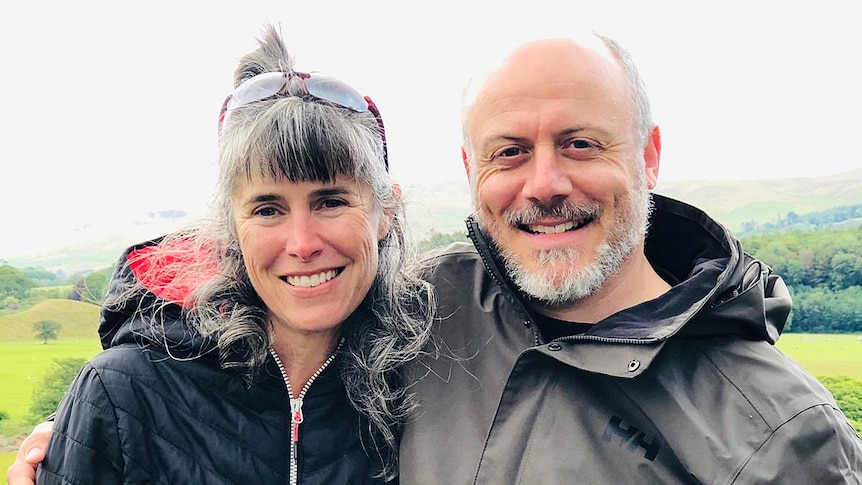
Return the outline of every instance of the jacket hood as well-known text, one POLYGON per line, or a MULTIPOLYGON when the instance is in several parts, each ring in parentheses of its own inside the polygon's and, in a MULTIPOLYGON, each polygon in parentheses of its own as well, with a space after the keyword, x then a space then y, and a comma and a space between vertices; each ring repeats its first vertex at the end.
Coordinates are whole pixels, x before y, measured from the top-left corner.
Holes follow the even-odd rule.
POLYGON ((156 270, 167 264, 182 263, 185 253, 190 258, 194 257, 194 251, 183 252, 172 246, 171 258, 156 257, 162 239, 158 238, 128 248, 119 259, 109 285, 106 297, 100 313, 99 333, 102 347, 107 348, 129 343, 146 346, 154 346, 167 351, 177 358, 192 358, 209 354, 217 359, 215 340, 203 336, 187 325, 184 315, 189 293, 201 281, 164 279, 164 272, 156 270), (144 290, 139 290, 142 283, 144 290))
MULTIPOLYGON (((695 207, 658 194, 652 194, 654 206, 645 243, 645 253, 651 265, 674 286, 664 295, 612 315, 590 329, 585 335, 615 339, 631 339, 644 342, 661 342, 673 336, 689 338, 729 335, 774 343, 782 331, 791 307, 790 295, 782 280, 764 263, 745 253, 739 241, 723 226, 695 207)), ((467 221, 468 232, 492 277, 518 299, 524 302, 526 298, 503 273, 493 244, 471 216, 467 221)))

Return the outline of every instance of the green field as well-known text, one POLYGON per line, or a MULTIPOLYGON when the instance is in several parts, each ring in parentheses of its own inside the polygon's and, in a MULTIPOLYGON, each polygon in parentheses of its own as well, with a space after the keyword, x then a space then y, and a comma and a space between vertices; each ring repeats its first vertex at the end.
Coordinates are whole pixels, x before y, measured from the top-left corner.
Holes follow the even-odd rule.
POLYGON ((9 436, 4 431, 9 431, 8 427, 18 424, 26 424, 25 419, 28 413, 33 388, 38 379, 43 377, 55 359, 69 357, 90 358, 102 349, 97 338, 86 340, 56 340, 44 345, 37 341, 27 342, 0 342, 0 381, 4 390, 0 395, 0 411, 4 411, 9 418, 0 423, 0 434, 9 436))
POLYGON ((835 376, 843 375, 862 381, 862 335, 854 334, 795 334, 789 333, 781 336, 777 344, 778 348, 795 360, 810 373, 818 377, 830 375, 835 376))

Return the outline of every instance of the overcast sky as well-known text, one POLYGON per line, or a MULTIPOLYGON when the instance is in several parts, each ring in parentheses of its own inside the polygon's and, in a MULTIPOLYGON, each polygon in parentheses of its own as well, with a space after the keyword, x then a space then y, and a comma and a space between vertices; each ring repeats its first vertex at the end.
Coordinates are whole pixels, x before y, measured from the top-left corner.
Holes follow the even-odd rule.
POLYGON ((593 28, 619 40, 632 51, 646 81, 664 140, 660 181, 703 179, 754 179, 830 175, 862 167, 858 145, 862 131, 862 71, 859 60, 862 35, 854 1, 791 2, 730 0, 712 4, 671 1, 632 2, 551 0, 396 2, 248 0, 232 2, 178 1, 123 2, 54 0, 6 5, 0 24, 0 51, 2 55, 0 135, 0 259, 68 241, 94 227, 121 227, 149 212, 176 209, 200 214, 208 202, 215 176, 216 118, 238 58, 252 48, 264 22, 280 23, 288 46, 298 55, 297 69, 331 72, 374 98, 386 122, 393 175, 405 185, 444 181, 465 183, 460 159, 459 100, 470 67, 490 49, 515 36, 546 32, 553 36, 572 28, 593 28))

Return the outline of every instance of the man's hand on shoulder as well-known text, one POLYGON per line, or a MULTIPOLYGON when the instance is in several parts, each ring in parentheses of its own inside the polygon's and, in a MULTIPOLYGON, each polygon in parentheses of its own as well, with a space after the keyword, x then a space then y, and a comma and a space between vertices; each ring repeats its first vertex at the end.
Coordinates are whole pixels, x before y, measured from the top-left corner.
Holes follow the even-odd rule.
POLYGON ((37 465, 43 461, 50 438, 53 427, 53 422, 47 421, 39 424, 35 427, 33 431, 22 443, 18 451, 15 462, 7 469, 6 476, 8 485, 35 485, 35 477, 37 465))

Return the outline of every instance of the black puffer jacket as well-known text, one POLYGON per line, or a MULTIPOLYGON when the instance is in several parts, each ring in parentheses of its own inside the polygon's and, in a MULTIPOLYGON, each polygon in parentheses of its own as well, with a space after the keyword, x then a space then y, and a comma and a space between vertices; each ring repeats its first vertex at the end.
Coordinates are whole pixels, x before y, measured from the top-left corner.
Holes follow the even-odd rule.
MULTIPOLYGON (((191 333, 184 322, 181 307, 169 308, 166 330, 168 345, 152 343, 149 320, 131 316, 135 301, 124 308, 101 311, 100 334, 105 350, 84 366, 59 408, 46 459, 38 471, 37 484, 290 484, 291 414, 288 391, 278 364, 270 357, 255 383, 248 387, 239 373, 221 369, 210 343, 191 333), (183 357, 202 353, 207 355, 186 361, 183 357)), ((350 405, 338 376, 338 358, 311 385, 305 396, 298 445, 298 484, 378 484, 370 478, 371 465, 362 447, 359 434, 363 421, 350 405)), ((126 263, 127 251, 121 260, 109 291, 109 302, 125 289, 135 276, 126 263)), ((147 243, 130 249, 135 250, 153 244, 147 243)))

